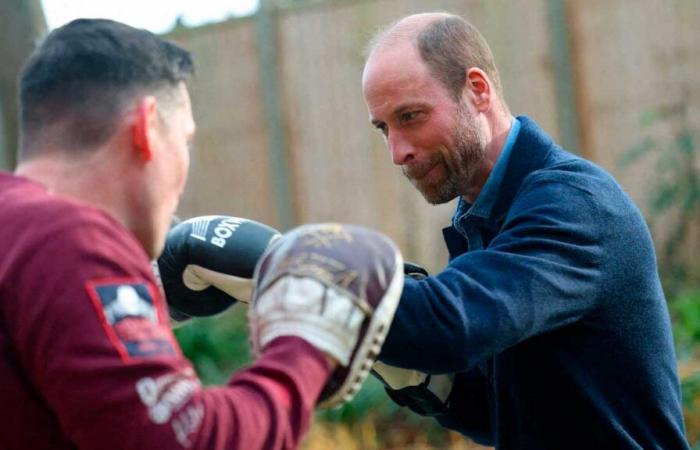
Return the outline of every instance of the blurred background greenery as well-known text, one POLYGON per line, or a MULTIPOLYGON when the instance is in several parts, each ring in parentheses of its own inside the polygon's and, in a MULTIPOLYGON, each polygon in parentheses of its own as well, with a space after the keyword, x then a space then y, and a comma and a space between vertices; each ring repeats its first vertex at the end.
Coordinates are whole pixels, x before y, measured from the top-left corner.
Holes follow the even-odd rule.
MULTIPOLYGON (((303 447, 307 450, 325 450, 332 448, 347 450, 358 449, 451 449, 455 450, 477 448, 462 438, 439 427, 433 420, 421 417, 399 407, 388 399, 380 382, 370 377, 353 401, 335 409, 318 411, 311 433, 306 439, 303 447)), ((243 304, 238 304, 216 317, 191 320, 174 331, 186 356, 192 361, 204 384, 225 384, 235 370, 245 367, 251 360, 248 344, 245 316, 247 307, 243 304)))

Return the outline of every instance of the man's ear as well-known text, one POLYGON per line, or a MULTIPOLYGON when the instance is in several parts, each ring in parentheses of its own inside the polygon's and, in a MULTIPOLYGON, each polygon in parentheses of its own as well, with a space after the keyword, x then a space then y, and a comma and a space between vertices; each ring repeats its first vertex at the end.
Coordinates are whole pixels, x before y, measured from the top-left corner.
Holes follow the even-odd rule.
POLYGON ((486 73, 482 70, 478 68, 473 67, 466 70, 467 72, 465 82, 465 93, 471 102, 479 112, 487 112, 491 106, 493 92, 492 91, 492 85, 486 73))
POLYGON ((134 148, 143 161, 150 161, 153 157, 153 134, 157 126, 158 116, 155 97, 151 96, 147 96, 140 99, 136 108, 134 120, 132 124, 132 137, 134 148))

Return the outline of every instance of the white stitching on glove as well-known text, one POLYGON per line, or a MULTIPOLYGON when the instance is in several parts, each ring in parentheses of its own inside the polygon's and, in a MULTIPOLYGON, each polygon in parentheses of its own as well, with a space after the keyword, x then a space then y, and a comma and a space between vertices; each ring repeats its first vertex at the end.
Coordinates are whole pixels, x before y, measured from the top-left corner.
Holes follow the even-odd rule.
POLYGON ((349 294, 341 292, 337 289, 327 286, 312 278, 289 276, 285 276, 277 281, 263 293, 257 301, 254 309, 250 308, 249 313, 258 316, 255 321, 258 340, 262 348, 278 336, 293 335, 301 337, 333 357, 342 365, 348 365, 352 351, 357 343, 359 329, 365 315, 349 294))

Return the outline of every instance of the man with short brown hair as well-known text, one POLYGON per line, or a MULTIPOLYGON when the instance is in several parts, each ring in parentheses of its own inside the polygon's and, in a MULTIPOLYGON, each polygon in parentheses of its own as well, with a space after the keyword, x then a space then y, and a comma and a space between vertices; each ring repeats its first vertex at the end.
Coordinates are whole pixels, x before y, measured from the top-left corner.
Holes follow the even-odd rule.
MULTIPOLYGON (((394 311, 401 285, 400 255, 387 238, 369 230, 339 225, 306 228, 281 238, 274 230, 240 219, 216 241, 210 240, 222 218, 186 221, 169 238, 171 267, 187 267, 193 258, 187 251, 176 253, 190 237, 198 243, 199 264, 226 261, 226 266, 246 269, 248 285, 258 257, 264 253, 268 264, 258 272, 265 285, 257 286, 248 313, 255 363, 231 377, 226 385, 204 389, 170 330, 166 304, 150 264, 162 251, 171 220, 185 185, 195 125, 185 82, 194 70, 189 52, 150 33, 108 20, 81 18, 51 32, 28 60, 20 77, 22 144, 16 174, 0 173, 0 360, 0 449, 117 450, 142 449, 295 449, 310 426, 314 406, 320 401, 329 406, 346 401, 357 391, 380 347, 394 311), (237 240, 247 241, 244 251, 232 247, 237 240), (321 249, 312 246, 318 236, 323 237, 321 249), (183 227, 201 224, 196 234, 183 227), (348 240, 368 244, 349 248, 348 240), (246 235, 232 240, 232 233, 246 235)), ((213 288, 197 280, 196 294, 205 298, 213 288)), ((174 275, 183 284, 182 271, 174 275)))

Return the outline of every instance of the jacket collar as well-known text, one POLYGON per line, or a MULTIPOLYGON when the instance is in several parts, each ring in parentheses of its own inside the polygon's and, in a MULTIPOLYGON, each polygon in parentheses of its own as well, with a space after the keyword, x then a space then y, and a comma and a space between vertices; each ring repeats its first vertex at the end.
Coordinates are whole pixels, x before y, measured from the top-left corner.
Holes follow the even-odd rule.
POLYGON ((466 218, 470 216, 479 217, 494 222, 502 218, 508 211, 518 189, 527 175, 533 171, 543 166, 554 144, 551 138, 532 120, 525 116, 518 116, 514 121, 501 153, 481 192, 473 205, 466 202, 464 198, 460 198, 452 221, 454 226, 461 234, 465 234, 461 225, 466 218))

